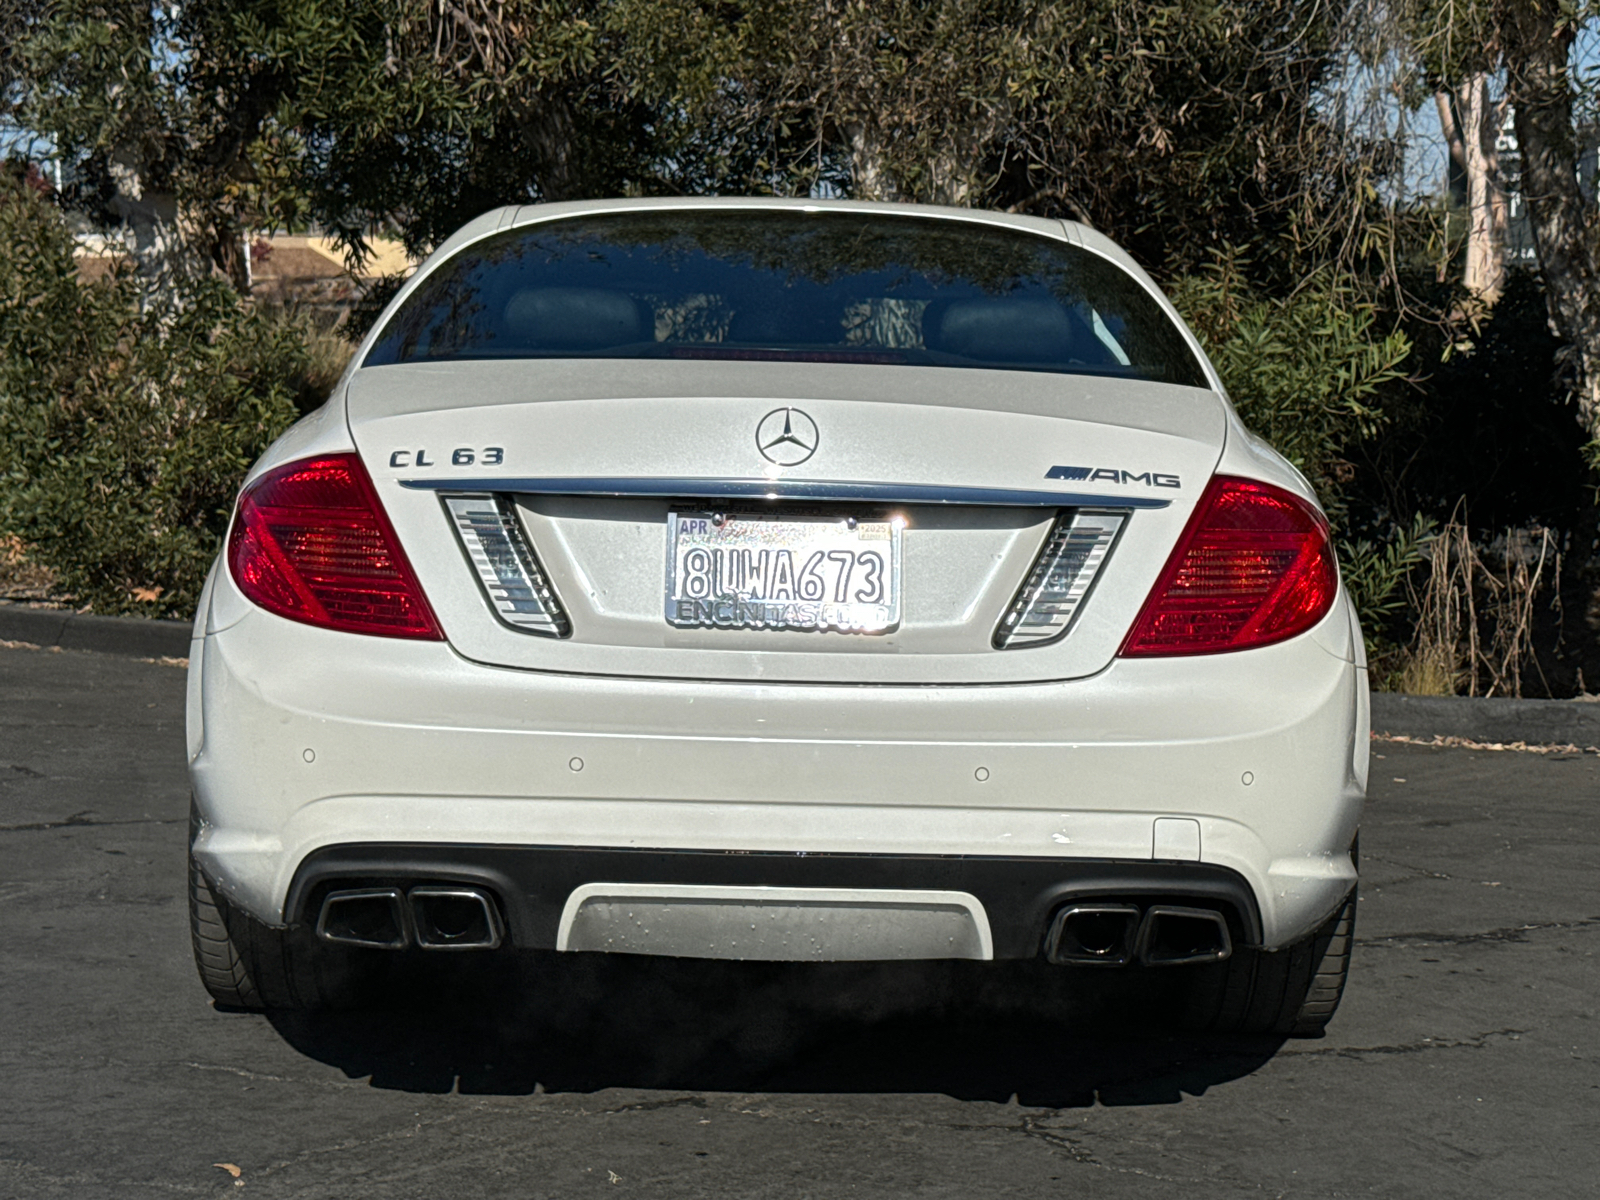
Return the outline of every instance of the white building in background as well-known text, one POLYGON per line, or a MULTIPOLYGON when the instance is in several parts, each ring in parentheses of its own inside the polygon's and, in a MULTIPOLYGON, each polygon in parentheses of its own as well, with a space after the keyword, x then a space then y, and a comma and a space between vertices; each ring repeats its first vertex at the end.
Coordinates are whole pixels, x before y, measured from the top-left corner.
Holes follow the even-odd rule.
MULTIPOLYGON (((1520 149, 1513 123, 1514 111, 1507 105, 1505 119, 1496 141, 1500 177, 1507 196, 1507 225, 1504 254, 1509 265, 1537 270, 1538 259, 1531 225, 1520 183, 1520 149)), ((1580 126, 1578 130, 1580 153, 1577 169, 1579 185, 1586 200, 1594 204, 1597 193, 1597 177, 1600 173, 1600 128, 1580 126)))

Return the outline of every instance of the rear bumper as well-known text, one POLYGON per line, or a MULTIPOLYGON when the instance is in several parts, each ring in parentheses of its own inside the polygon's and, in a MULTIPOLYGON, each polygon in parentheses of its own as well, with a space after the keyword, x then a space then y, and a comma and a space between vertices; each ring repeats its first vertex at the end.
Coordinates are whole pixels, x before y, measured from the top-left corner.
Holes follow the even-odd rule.
MULTIPOLYGON (((1048 684, 934 687, 783 685, 604 678, 490 668, 461 658, 447 646, 334 634, 253 611, 191 646, 190 757, 201 828, 194 849, 204 871, 232 902, 274 925, 304 918, 305 881, 340 854, 427 854, 503 873, 513 941, 552 945, 547 892, 652 862, 671 863, 681 882, 858 887, 876 871, 910 886, 985 892, 998 955, 1024 951, 1040 925, 1037 908, 1111 864, 1241 880, 1254 915, 1241 940, 1282 946, 1314 928, 1344 899, 1356 876, 1349 854, 1365 790, 1368 733, 1365 671, 1325 647, 1339 638, 1320 631, 1262 650, 1199 659, 1119 660, 1095 677, 1048 684)), ((1338 604, 1328 622, 1349 620, 1338 604)))
POLYGON ((569 898, 581 887, 595 883, 701 888, 712 894, 730 888, 815 889, 860 896, 902 891, 966 894, 978 901, 977 916, 986 923, 993 951, 973 957, 1024 958, 1038 956, 1052 914, 1068 900, 1104 898, 1143 904, 1184 900, 1224 912, 1235 943, 1260 944, 1260 915, 1249 886, 1236 871, 1203 863, 1044 858, 762 853, 465 845, 369 844, 328 847, 313 852, 297 869, 285 905, 290 920, 314 926, 324 898, 331 891, 365 887, 407 889, 418 884, 459 884, 484 888, 498 899, 513 944, 522 948, 563 949, 563 925, 570 922, 569 898))

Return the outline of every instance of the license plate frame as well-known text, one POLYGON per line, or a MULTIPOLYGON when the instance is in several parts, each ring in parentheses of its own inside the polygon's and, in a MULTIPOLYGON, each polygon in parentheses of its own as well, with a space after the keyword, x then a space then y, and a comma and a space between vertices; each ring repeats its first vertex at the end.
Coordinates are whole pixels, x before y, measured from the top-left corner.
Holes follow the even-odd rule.
POLYGON ((668 512, 664 619, 674 628, 878 634, 892 632, 900 624, 903 595, 901 560, 903 518, 722 513, 694 510, 668 512))

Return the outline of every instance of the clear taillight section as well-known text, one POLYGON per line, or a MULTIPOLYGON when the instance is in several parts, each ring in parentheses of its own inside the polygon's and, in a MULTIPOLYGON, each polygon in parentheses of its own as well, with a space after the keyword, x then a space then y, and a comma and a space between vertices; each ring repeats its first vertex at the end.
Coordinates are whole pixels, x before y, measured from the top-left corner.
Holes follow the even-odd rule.
POLYGON ((1221 476, 1213 478, 1123 646, 1123 656, 1185 655, 1239 650, 1276 643, 1308 630, 1328 613, 1338 590, 1338 574, 1326 519, 1311 504, 1287 491, 1265 483, 1221 476))
POLYGON ((1032 569, 995 632, 993 641, 996 648, 1009 649, 1054 642, 1066 635, 1107 558, 1127 517, 1126 513, 1075 511, 1058 516, 1032 569))
POLYGON ((476 572, 486 598, 500 620, 520 631, 562 638, 570 632, 569 622, 516 518, 503 498, 492 493, 445 496, 444 502, 461 543, 476 572))
POLYGON ((265 473, 242 492, 228 547, 228 568, 243 593, 254 603, 278 615, 320 627, 364 634, 443 641, 442 633, 358 457, 349 453, 300 460, 265 473))

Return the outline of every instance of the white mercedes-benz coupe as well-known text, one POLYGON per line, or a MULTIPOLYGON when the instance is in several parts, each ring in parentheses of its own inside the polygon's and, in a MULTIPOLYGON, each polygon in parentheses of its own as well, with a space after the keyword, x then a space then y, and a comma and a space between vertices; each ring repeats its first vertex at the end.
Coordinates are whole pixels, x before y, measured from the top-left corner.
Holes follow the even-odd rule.
POLYGON ((1317 1033, 1334 1013, 1348 969, 1369 731, 1364 645, 1315 495, 1299 472, 1241 425, 1196 338, 1138 265, 1081 224, 965 210, 844 202, 688 198, 510 207, 483 215, 438 247, 378 319, 328 403, 287 432, 250 471, 196 620, 189 670, 192 931, 202 981, 218 1003, 245 1008, 349 1003, 370 971, 412 956, 521 949, 765 960, 1034 959, 1185 979, 1186 1019, 1205 1029, 1317 1033))

